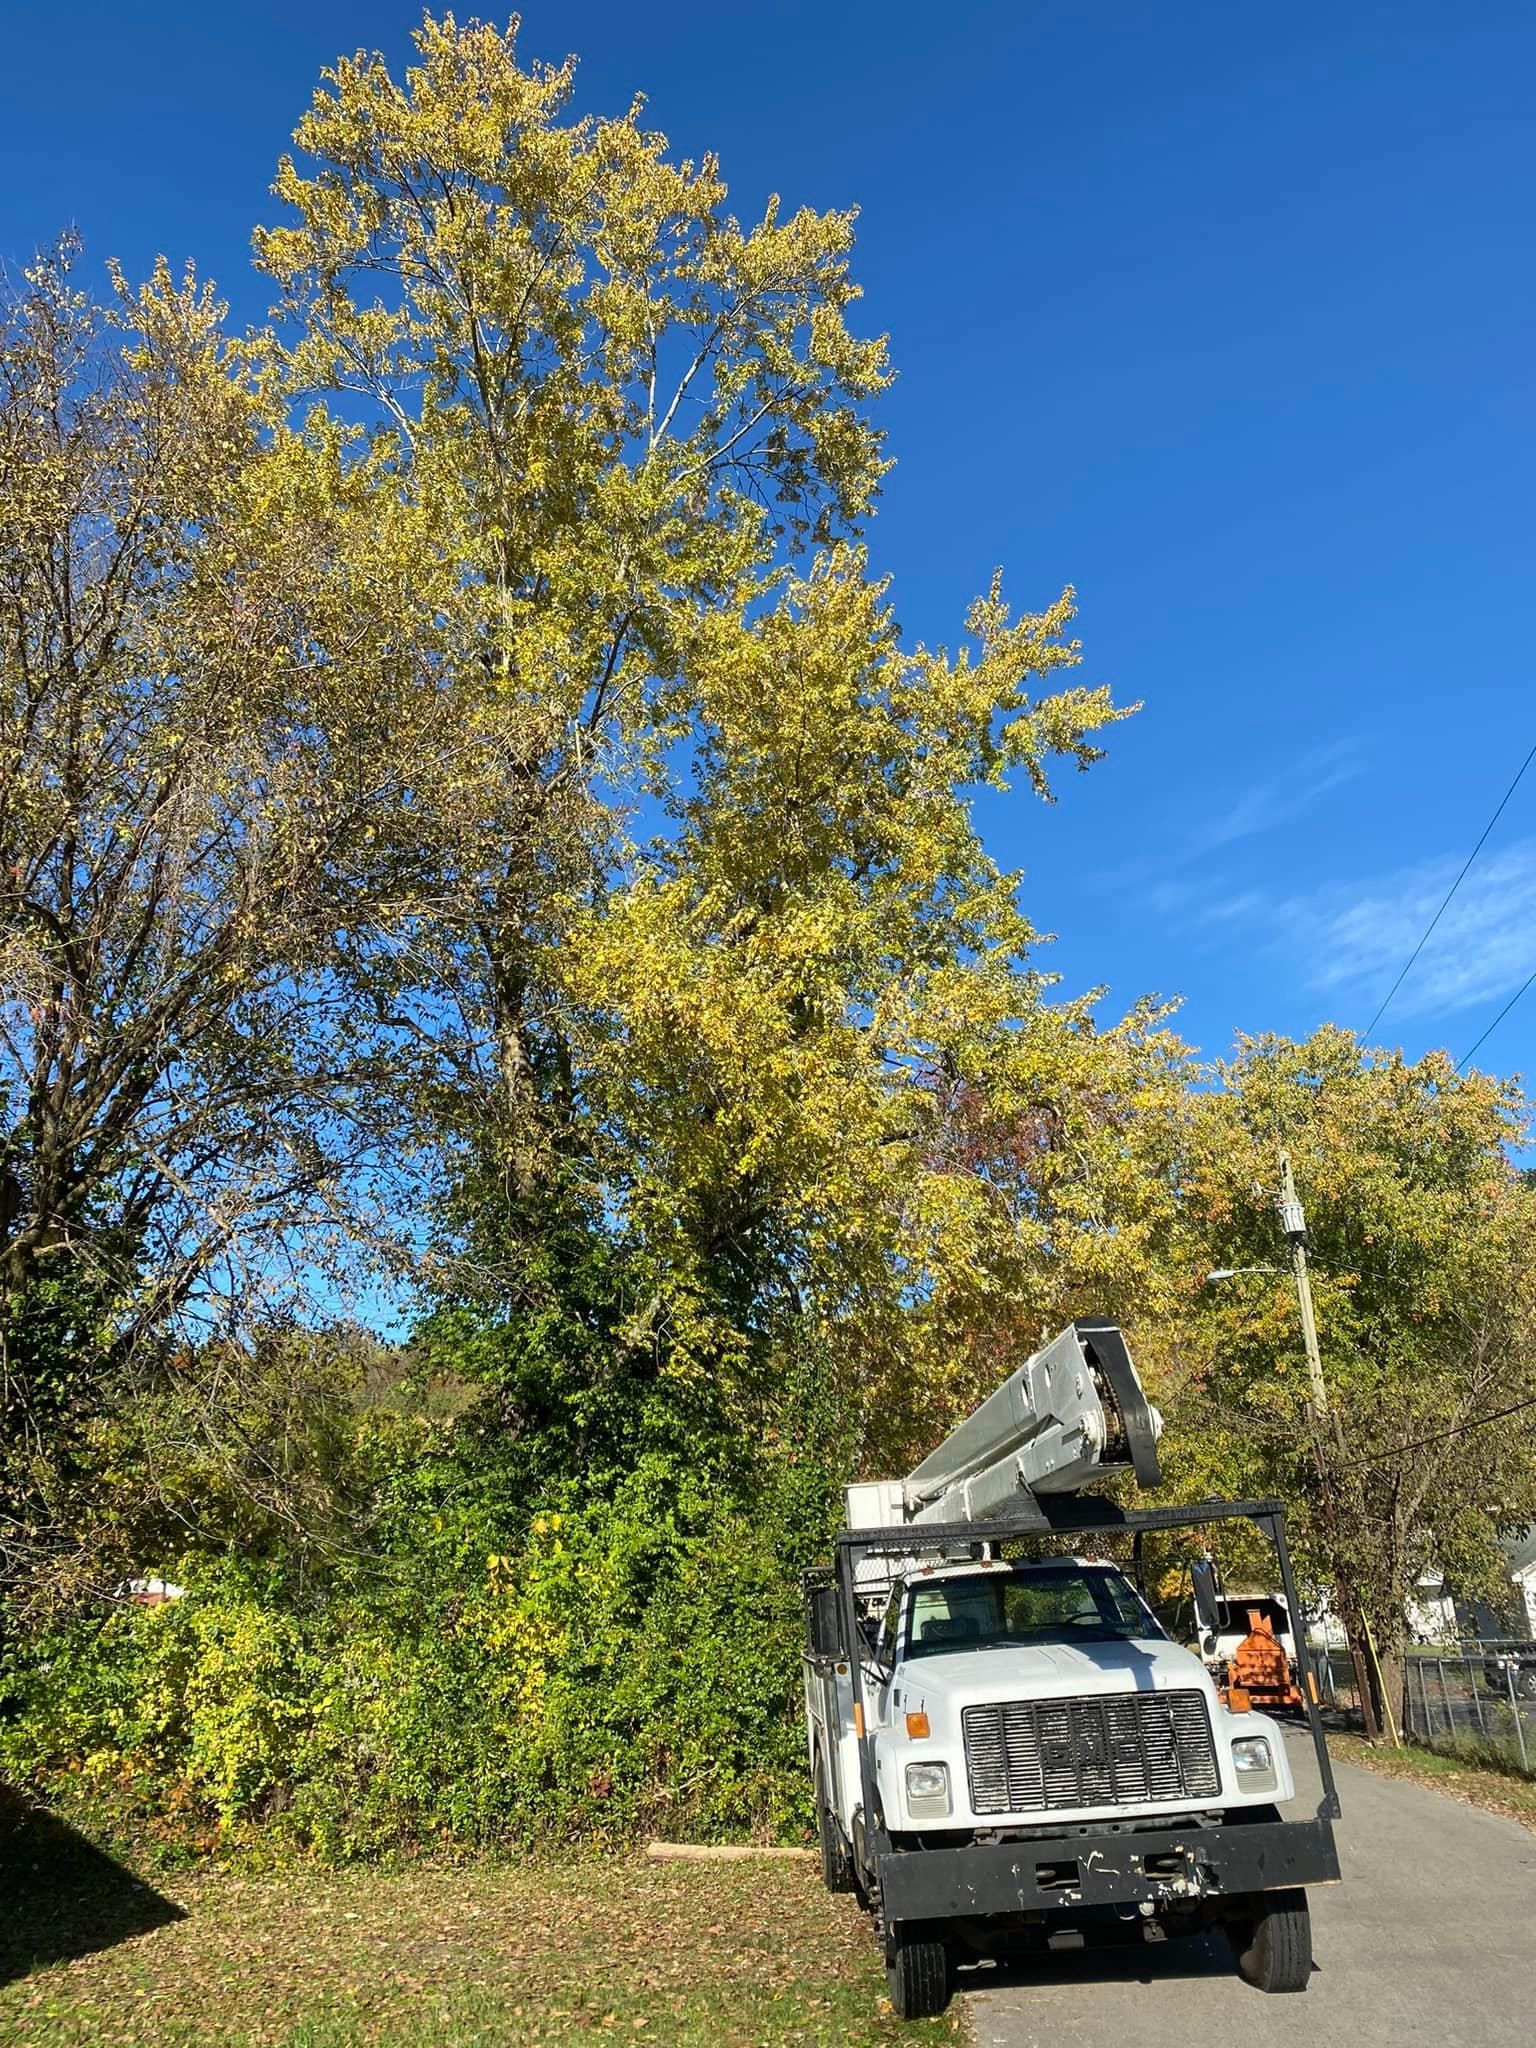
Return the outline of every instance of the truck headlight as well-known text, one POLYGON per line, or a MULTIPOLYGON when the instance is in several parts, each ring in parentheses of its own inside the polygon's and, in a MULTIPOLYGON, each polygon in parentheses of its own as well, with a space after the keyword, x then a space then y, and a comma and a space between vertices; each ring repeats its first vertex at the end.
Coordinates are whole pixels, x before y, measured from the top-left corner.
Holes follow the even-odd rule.
POLYGON ((1248 1792, 1272 1789, 1278 1782, 1269 1740, 1263 1737, 1253 1736, 1235 1740, 1231 1747, 1232 1760, 1241 1789, 1248 1792))
POLYGON ((943 1763, 924 1762, 907 1764, 905 1774, 907 1800, 914 1817, 931 1817, 948 1814, 950 1810, 949 1768, 943 1763))

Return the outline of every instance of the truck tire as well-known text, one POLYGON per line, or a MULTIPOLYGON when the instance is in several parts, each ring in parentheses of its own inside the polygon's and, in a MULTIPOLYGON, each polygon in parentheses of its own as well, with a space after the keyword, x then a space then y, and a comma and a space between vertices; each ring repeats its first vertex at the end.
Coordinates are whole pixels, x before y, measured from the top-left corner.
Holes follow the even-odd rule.
POLYGON ((847 1893, 854 1889, 850 1855, 828 1798, 823 1772, 819 1760, 815 1778, 815 1795, 817 1807, 817 1830, 822 1880, 830 1893, 847 1893))
POLYGON ((1526 1699, 1536 1699, 1536 1666, 1528 1666, 1520 1668, 1515 1680, 1515 1692, 1526 1699))
POLYGON ((892 1942, 887 1965, 888 1992, 895 2015, 905 2021, 933 2017, 943 2013, 949 2001, 951 1989, 949 1958, 944 1943, 930 1939, 907 1939, 898 1932, 892 1942))
POLYGON ((1312 1968, 1312 1948, 1309 1911, 1305 1892, 1299 1888, 1254 1894, 1244 1900, 1229 1922, 1229 1937, 1236 1953, 1240 1976, 1266 1993, 1300 1992, 1307 1988, 1312 1968))

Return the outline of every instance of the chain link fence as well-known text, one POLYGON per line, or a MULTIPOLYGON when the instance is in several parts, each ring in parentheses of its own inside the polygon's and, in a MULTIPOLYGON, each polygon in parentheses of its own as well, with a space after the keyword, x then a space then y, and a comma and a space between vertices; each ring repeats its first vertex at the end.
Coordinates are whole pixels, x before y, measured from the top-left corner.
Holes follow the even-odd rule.
MULTIPOLYGON (((1405 1740, 1467 1760, 1536 1777, 1536 1643, 1471 1642, 1443 1650, 1412 1649, 1405 1661, 1401 1732, 1405 1740)), ((1321 1705, 1327 1718, 1352 1729, 1362 1725, 1359 1673, 1347 1650, 1313 1648, 1312 1655, 1321 1705)))
POLYGON ((1536 1645, 1463 1644, 1457 1653, 1414 1652, 1405 1663, 1404 1732, 1408 1738, 1436 1750, 1536 1776, 1536 1645))
POLYGON ((1324 1648, 1312 1643, 1309 1651, 1313 1673, 1317 1683, 1318 1701, 1326 1716, 1335 1717, 1349 1727, 1358 1726, 1362 1718, 1358 1675, 1349 1652, 1336 1647, 1324 1648))

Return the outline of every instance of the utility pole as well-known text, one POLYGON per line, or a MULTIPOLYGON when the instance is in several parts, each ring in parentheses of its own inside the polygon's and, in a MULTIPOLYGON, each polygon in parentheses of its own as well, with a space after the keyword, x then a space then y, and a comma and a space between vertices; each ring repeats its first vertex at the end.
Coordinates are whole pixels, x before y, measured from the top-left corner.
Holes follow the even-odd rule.
MULTIPOLYGON (((1289 1154, 1283 1151, 1280 1158, 1281 1190, 1277 1206, 1291 1256, 1309 1378, 1314 1450, 1329 1524, 1336 1525, 1337 1517, 1333 1485, 1324 1430, 1330 1424, 1334 1446, 1342 1457, 1345 1449, 1339 1418, 1330 1409, 1323 1371, 1307 1262, 1305 1213, 1295 1187, 1289 1154)), ((1394 1747, 1400 1746, 1396 1715, 1385 1686, 1369 1620, 1362 1607, 1359 1617, 1375 1680, 1375 1688, 1385 1714, 1389 1737, 1394 1747)), ((1372 1732, 1367 1688, 1360 1686, 1368 1733, 1372 1732)))
POLYGON ((1281 1193, 1278 1205, 1283 1229, 1288 1242, 1298 1299, 1315 1418, 1320 1423, 1328 1418, 1329 1408, 1326 1385, 1323 1374, 1314 1308, 1307 1265, 1305 1214, 1296 1192, 1289 1154, 1281 1152, 1281 1193))

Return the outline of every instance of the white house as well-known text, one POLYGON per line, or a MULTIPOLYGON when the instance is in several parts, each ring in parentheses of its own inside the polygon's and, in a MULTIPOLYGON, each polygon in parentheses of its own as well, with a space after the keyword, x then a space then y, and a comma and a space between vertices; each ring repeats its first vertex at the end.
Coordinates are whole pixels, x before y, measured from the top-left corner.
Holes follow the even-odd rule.
POLYGON ((1523 1604, 1528 1632, 1536 1640, 1536 1526, 1525 1532, 1524 1536, 1511 1546, 1510 1563, 1510 1580, 1523 1604))

